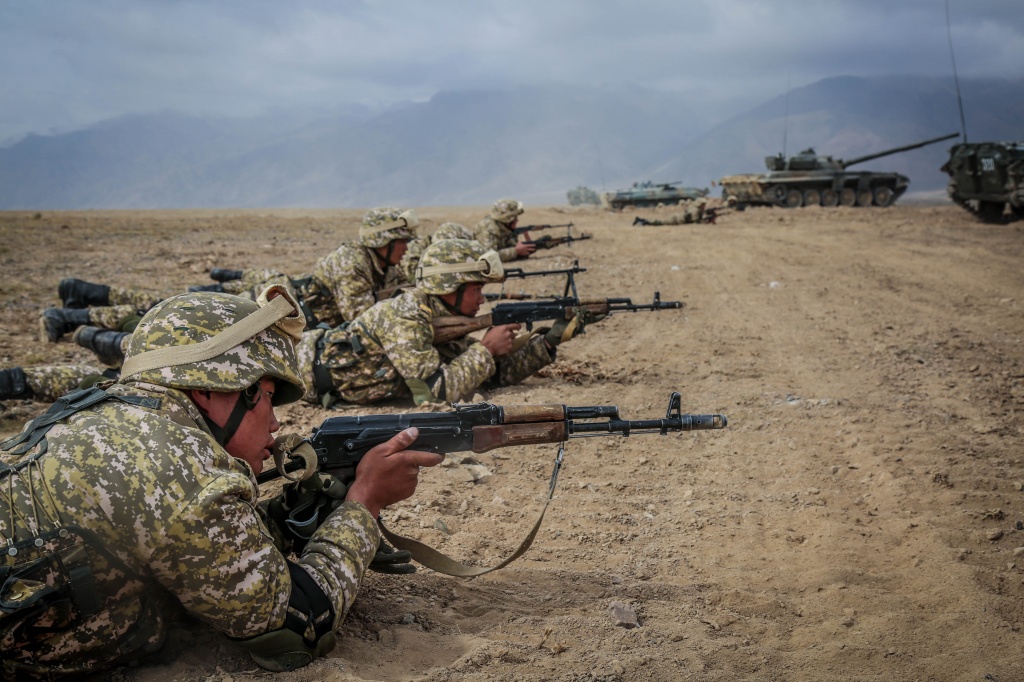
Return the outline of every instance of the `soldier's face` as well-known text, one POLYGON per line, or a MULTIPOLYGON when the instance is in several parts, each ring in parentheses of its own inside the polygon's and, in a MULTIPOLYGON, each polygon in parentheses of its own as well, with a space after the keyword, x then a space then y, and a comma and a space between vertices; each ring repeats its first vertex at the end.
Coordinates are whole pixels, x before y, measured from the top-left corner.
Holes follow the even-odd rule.
POLYGON ((462 298, 458 310, 461 314, 470 317, 476 316, 481 306, 487 301, 482 291, 484 283, 471 282, 462 285, 463 293, 462 298))
MULTIPOLYGON (((273 434, 281 427, 275 416, 272 400, 275 389, 274 380, 264 377, 260 382, 260 393, 254 408, 246 412, 240 425, 225 447, 229 454, 248 463, 256 475, 263 470, 264 461, 270 458, 274 441, 273 434)), ((209 420, 222 427, 226 423, 238 397, 238 393, 228 393, 210 392, 206 394, 193 391, 193 399, 204 412, 209 420)))

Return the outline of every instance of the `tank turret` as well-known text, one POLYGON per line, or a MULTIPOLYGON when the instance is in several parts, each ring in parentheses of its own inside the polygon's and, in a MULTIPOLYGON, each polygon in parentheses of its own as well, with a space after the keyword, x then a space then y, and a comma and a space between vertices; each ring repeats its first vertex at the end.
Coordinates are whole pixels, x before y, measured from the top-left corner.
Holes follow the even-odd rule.
POLYGON ((723 198, 739 205, 774 205, 792 208, 811 205, 829 207, 839 206, 889 206, 906 191, 910 179, 899 173, 847 171, 848 167, 871 160, 914 149, 956 137, 959 132, 946 135, 855 158, 847 161, 817 154, 812 147, 788 158, 781 154, 765 158, 765 163, 769 173, 726 176, 719 180, 723 198))

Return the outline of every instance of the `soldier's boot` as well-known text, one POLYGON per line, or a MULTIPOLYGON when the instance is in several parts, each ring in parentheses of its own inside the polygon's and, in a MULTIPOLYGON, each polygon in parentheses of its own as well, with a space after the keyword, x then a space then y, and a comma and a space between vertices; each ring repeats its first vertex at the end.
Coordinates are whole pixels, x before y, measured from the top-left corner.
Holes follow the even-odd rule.
POLYGON ((34 393, 27 383, 24 371, 19 367, 0 370, 0 401, 10 399, 31 399, 34 393))
POLYGON ((73 331, 83 325, 89 325, 89 309, 48 308, 40 316, 41 340, 45 339, 52 343, 59 341, 64 335, 73 331))
POLYGON ((233 270, 222 268, 212 268, 209 273, 210 278, 218 282, 223 282, 241 279, 243 276, 243 270, 233 270))
POLYGON ((221 293, 225 293, 223 286, 220 282, 208 285, 196 285, 188 287, 188 292, 195 292, 208 291, 221 293))
POLYGON ((64 308, 69 309, 80 309, 92 306, 109 306, 109 300, 110 286, 97 284, 74 278, 66 278, 61 280, 58 286, 58 292, 64 308))
POLYGON ((111 366, 120 366, 125 358, 122 348, 122 340, 126 337, 130 336, 130 332, 109 330, 91 326, 81 326, 74 333, 72 341, 78 345, 93 351, 102 363, 111 366))

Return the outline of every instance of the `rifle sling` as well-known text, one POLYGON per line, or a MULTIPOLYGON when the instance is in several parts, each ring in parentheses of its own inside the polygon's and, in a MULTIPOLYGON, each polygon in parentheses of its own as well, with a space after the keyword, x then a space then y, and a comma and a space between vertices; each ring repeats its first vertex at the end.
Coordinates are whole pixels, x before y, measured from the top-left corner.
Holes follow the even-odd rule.
POLYGON ((542 509, 535 524, 516 550, 508 557, 492 567, 479 567, 466 565, 419 541, 392 533, 385 526, 382 520, 378 517, 378 525, 384 537, 396 548, 410 552, 413 560, 439 573, 457 577, 474 577, 495 571, 505 567, 524 554, 531 546, 540 528, 547 509, 552 499, 564 454, 564 444, 560 444, 549 485, 549 490, 542 509))

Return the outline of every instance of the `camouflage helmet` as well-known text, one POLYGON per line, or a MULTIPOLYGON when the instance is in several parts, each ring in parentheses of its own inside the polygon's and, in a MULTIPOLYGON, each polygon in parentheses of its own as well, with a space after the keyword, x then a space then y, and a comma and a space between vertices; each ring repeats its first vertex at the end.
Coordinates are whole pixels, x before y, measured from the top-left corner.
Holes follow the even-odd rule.
POLYGON ((522 202, 512 199, 499 199, 493 206, 490 213, 492 218, 497 221, 503 223, 510 223, 525 211, 522 202))
POLYGON ((368 211, 362 221, 359 232, 359 244, 369 248, 377 248, 384 247, 394 240, 405 239, 411 240, 416 238, 416 229, 420 221, 413 211, 392 207, 380 207, 368 211))
POLYGON ((497 252, 492 250, 488 251, 479 241, 456 239, 434 241, 423 253, 416 271, 416 287, 429 294, 442 295, 455 292, 462 284, 472 282, 495 282, 502 281, 504 277, 504 269, 497 252))
POLYGON ((268 376, 276 381, 273 405, 281 405, 300 399, 304 392, 294 346, 301 336, 305 321, 292 294, 285 287, 275 286, 265 290, 255 302, 237 296, 212 292, 192 292, 165 299, 145 314, 132 335, 121 372, 120 381, 137 380, 179 389, 201 389, 224 392, 243 391, 268 376))
POLYGON ((460 224, 452 222, 445 222, 436 229, 432 237, 432 241, 438 241, 450 239, 476 240, 474 233, 466 227, 460 224))

